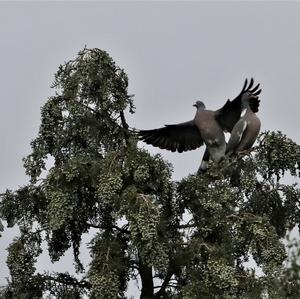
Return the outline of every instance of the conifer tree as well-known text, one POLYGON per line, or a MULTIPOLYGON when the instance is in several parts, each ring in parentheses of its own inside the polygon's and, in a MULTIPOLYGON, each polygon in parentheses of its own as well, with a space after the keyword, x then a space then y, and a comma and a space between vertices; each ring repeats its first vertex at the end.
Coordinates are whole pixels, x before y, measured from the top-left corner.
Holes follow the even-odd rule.
POLYGON ((139 279, 141 288, 140 298, 265 298, 300 298, 299 256, 300 252, 298 244, 290 243, 290 254, 281 241, 287 232, 300 223, 300 192, 297 184, 285 184, 282 179, 288 174, 296 182, 299 176, 300 146, 280 132, 264 132, 260 137, 257 145, 249 154, 238 158, 242 165, 240 184, 232 187, 226 169, 236 166, 237 159, 225 160, 219 165, 212 164, 206 174, 200 176, 190 175, 179 182, 171 181, 172 166, 159 155, 152 155, 137 145, 138 141, 134 130, 130 129, 125 117, 125 113, 134 113, 133 96, 128 93, 128 78, 123 69, 119 68, 105 50, 84 48, 77 57, 59 66, 52 86, 55 90, 55 95, 49 98, 41 110, 41 123, 38 135, 31 143, 32 153, 24 159, 25 172, 30 176, 30 183, 14 191, 8 190, 2 194, 0 205, 0 230, 17 225, 22 233, 9 246, 7 264, 11 273, 8 284, 1 292, 1 298, 41 298, 46 295, 50 298, 125 298, 129 279, 139 279), (37 273, 35 265, 37 258, 41 253, 43 241, 47 246, 52 262, 57 261, 72 247, 77 272, 83 272, 82 279, 78 279, 67 273, 37 273), (98 230, 89 246, 92 259, 88 269, 84 269, 79 257, 82 234, 89 232, 92 227, 98 230), (244 265, 252 257, 265 274, 259 277, 244 265), (44 173, 48 159, 53 160, 53 165, 44 173))

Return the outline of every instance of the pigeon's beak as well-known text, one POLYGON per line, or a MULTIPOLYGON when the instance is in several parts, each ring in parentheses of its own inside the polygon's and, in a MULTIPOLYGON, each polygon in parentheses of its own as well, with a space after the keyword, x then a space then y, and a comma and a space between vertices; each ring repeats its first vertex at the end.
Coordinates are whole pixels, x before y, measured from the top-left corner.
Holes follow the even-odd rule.
POLYGON ((196 103, 192 105, 195 107, 197 107, 196 103))

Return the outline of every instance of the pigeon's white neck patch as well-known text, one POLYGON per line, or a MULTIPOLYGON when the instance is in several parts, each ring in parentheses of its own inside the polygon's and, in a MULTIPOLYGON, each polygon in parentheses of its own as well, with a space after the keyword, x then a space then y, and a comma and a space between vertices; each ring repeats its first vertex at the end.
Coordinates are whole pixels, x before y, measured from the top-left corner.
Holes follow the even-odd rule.
POLYGON ((247 108, 244 108, 241 113, 240 117, 242 117, 246 114, 247 108))

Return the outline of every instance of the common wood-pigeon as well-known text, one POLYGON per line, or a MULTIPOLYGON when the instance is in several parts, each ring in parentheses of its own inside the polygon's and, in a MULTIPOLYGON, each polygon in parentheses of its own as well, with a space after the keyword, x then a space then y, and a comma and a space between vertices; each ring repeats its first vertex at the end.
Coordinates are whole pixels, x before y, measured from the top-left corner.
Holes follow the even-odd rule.
POLYGON ((165 127, 151 130, 140 130, 139 133, 140 139, 146 143, 160 148, 169 150, 173 152, 178 151, 179 153, 195 149, 199 147, 205 143, 209 151, 212 161, 219 162, 226 152, 226 146, 225 137, 222 129, 215 118, 215 112, 210 110, 206 110, 203 102, 198 101, 193 105, 198 109, 193 120, 182 123, 170 125, 165 125, 165 127))
MULTIPOLYGON (((258 97, 261 91, 259 88, 259 84, 253 87, 254 81, 252 77, 248 86, 248 80, 246 79, 243 87, 239 95, 232 101, 228 100, 222 108, 216 111, 216 119, 221 126, 224 131, 232 133, 235 126, 245 114, 247 108, 249 109, 248 114, 254 115, 256 117, 255 113, 258 112, 259 105, 260 101, 258 97)), ((198 170, 198 175, 202 172, 206 171, 208 163, 210 156, 208 149, 206 149, 203 156, 202 161, 198 170)), ((235 138, 236 133, 233 133, 231 145, 234 147, 234 143, 239 142, 238 138, 235 138)), ((252 128, 245 138, 247 140, 251 137, 251 132, 256 129, 252 128)), ((250 146, 251 147, 257 137, 257 133, 253 142, 250 146)), ((226 152, 229 152, 228 146, 226 152)), ((237 131, 238 127, 234 130, 237 131)))
MULTIPOLYGON (((226 151, 226 155, 230 156, 238 154, 247 151, 251 148, 255 141, 259 133, 261 124, 259 119, 253 111, 250 106, 248 97, 242 97, 242 112, 241 117, 235 125, 232 130, 230 138, 227 145, 226 151)), ((239 159, 234 169, 231 169, 230 179, 231 185, 237 187, 240 185, 241 171, 243 161, 239 159)))
POLYGON ((242 96, 242 112, 241 117, 232 129, 230 138, 227 145, 226 151, 227 155, 237 154, 241 152, 246 151, 250 149, 254 143, 259 133, 261 124, 260 120, 250 107, 249 97, 242 96))
POLYGON ((252 78, 248 87, 247 78, 241 92, 233 101, 228 100, 222 108, 216 111, 206 110, 203 102, 199 101, 198 100, 194 106, 198 109, 193 120, 186 122, 177 124, 167 125, 161 128, 150 130, 141 130, 138 132, 140 139, 146 143, 160 148, 169 150, 173 152, 177 151, 180 153, 184 151, 194 150, 205 143, 207 150, 207 156, 210 156, 213 161, 218 162, 224 157, 226 150, 226 145, 224 133, 223 131, 231 132, 233 128, 240 118, 242 107, 241 101, 242 97, 247 98, 252 111, 257 112, 259 103, 258 94, 260 93, 259 84, 253 87, 254 82, 252 78))

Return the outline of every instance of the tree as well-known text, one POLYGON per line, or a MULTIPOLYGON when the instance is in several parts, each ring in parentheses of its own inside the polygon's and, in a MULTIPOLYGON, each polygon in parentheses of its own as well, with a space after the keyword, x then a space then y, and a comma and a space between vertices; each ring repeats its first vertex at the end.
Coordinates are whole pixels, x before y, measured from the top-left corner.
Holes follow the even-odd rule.
MULTIPOLYGON (((289 230, 300 223, 300 192, 296 184, 289 185, 281 182, 287 172, 295 179, 299 175, 300 147, 280 132, 264 132, 258 141, 258 146, 246 156, 223 161, 221 165, 211 165, 208 172, 201 176, 191 175, 177 183, 171 180, 172 166, 159 155, 152 155, 137 146, 138 141, 135 132, 129 128, 125 118, 125 111, 134 112, 133 97, 128 94, 128 79, 124 71, 118 67, 107 53, 98 49, 85 49, 76 58, 60 66, 52 86, 56 91, 54 96, 48 99, 41 111, 41 124, 37 138, 32 141, 32 153, 24 159, 24 167, 30 178, 29 184, 14 191, 8 190, 1 196, 0 217, 10 227, 18 225, 22 234, 9 245, 7 264, 10 271, 9 283, 1 292, 2 298, 41 298, 47 294, 55 298, 82 298, 85 294, 90 298, 125 298, 128 280, 140 278, 141 298, 259 298, 265 296, 269 298, 299 298, 300 292, 299 265, 296 260, 300 257, 298 244, 289 258, 289 264, 283 265, 287 258, 287 252, 281 240, 289 230), (87 273, 79 280, 67 273, 36 273, 35 262, 41 251, 42 242, 46 242, 52 261, 58 261, 68 248, 72 248, 77 271, 82 272, 84 268, 79 258, 79 251, 82 235, 92 228, 97 228, 97 233, 90 244, 92 260, 87 273), (234 167, 242 162, 240 183, 237 187, 231 185, 227 169, 234 167), (247 269, 244 264, 252 256, 265 275, 257 278, 253 269, 247 269), (48 157, 53 159, 53 164, 44 176, 48 157), (191 219, 185 222, 185 215, 191 219)), ((0 221, 0 230, 5 229, 0 221)))

